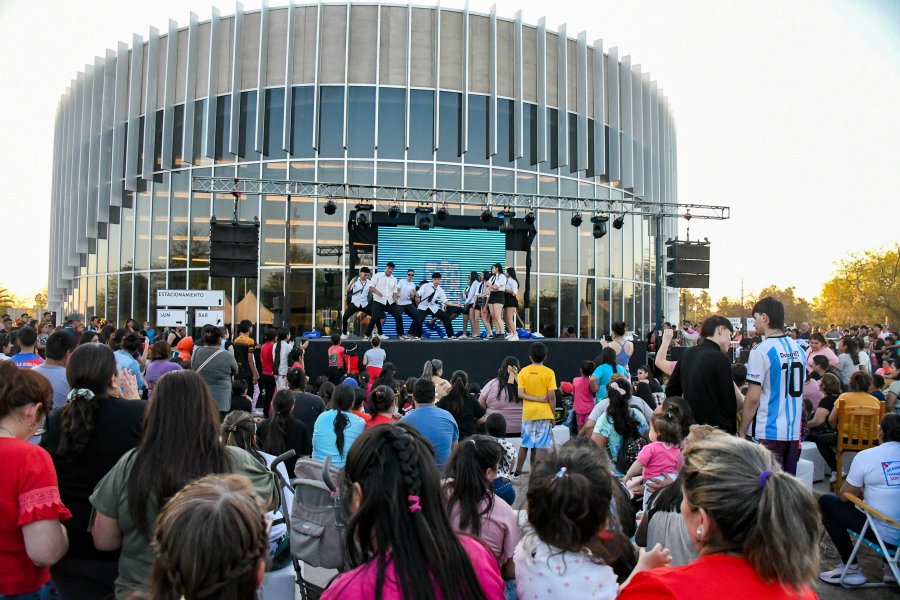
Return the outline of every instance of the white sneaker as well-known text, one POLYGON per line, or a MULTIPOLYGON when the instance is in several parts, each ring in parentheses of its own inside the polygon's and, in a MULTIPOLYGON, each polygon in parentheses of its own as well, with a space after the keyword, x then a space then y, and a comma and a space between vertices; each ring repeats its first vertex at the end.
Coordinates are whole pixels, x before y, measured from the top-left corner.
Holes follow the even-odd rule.
POLYGON ((519 340, 519 336, 516 334, 511 334, 506 337, 507 341, 517 341, 519 340))
POLYGON ((840 584, 842 575, 846 569, 846 576, 844 576, 843 583, 852 586, 861 585, 867 582, 866 577, 860 565, 858 564, 847 567, 841 562, 833 569, 826 572, 820 573, 819 578, 824 582, 831 584, 840 584))
POLYGON ((343 334, 341 334, 340 339, 343 340, 344 340, 348 339, 348 335, 345 333, 343 334))
POLYGON ((830 476, 829 483, 836 483, 837 479, 837 475, 836 471, 832 471, 830 476))

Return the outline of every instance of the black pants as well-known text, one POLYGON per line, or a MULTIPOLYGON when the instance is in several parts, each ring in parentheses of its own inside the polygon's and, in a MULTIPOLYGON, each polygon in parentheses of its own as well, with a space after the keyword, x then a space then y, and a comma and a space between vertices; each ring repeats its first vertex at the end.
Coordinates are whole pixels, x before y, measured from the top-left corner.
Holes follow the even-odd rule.
POLYGON ((269 417, 271 403, 275 393, 276 385, 275 377, 272 375, 261 374, 259 378, 260 394, 257 406, 262 406, 264 416, 269 417))
POLYGON ((410 329, 410 334, 421 337, 423 332, 422 326, 428 314, 432 314, 443 323, 448 337, 454 337, 455 335, 452 324, 452 318, 444 311, 440 308, 435 312, 430 310, 417 310, 416 318, 410 329))
MULTIPOLYGON (((835 546, 844 564, 848 563, 854 544, 847 531, 848 529, 858 533, 862 530, 866 519, 865 515, 861 512, 850 502, 844 502, 837 495, 828 493, 820 496, 818 502, 822 516, 824 527, 835 546)), ((871 527, 867 531, 865 538, 877 544, 877 540, 871 527)), ((894 546, 888 545, 888 549, 892 550, 894 546)))
POLYGON ((51 567, 52 580, 58 591, 61 600, 79 600, 88 598, 102 600, 115 600, 115 589, 114 582, 118 575, 118 561, 110 561, 74 559, 65 558, 51 567))
POLYGON ((806 439, 815 443, 818 451, 832 472, 836 471, 836 444, 837 436, 836 432, 819 429, 811 429, 808 434, 806 439))
POLYGON ((348 322, 357 312, 362 312, 368 315, 371 315, 370 309, 371 305, 364 307, 360 307, 352 303, 349 303, 347 308, 342 317, 342 333, 346 334, 348 331, 348 322))
POLYGON ((395 322, 397 331, 399 336, 404 335, 404 330, 402 318, 403 313, 400 308, 396 303, 384 305, 376 301, 370 305, 372 318, 365 332, 365 336, 370 336, 377 325, 379 335, 384 335, 382 324, 386 317, 386 314, 391 314, 395 322))

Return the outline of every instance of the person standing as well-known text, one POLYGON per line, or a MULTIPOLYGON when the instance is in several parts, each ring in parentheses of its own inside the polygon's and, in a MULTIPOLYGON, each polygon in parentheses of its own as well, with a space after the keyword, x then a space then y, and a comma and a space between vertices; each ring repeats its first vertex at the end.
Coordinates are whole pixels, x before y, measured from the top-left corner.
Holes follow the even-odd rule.
POLYGON ((633 343, 626 339, 626 322, 614 322, 611 327, 612 331, 612 339, 609 343, 605 340, 601 340, 601 347, 610 347, 616 352, 616 363, 626 369, 628 369, 631 356, 634 350, 633 343))
POLYGON ((720 316, 713 316, 705 320, 701 327, 699 343, 694 347, 688 349, 677 363, 666 388, 666 397, 680 396, 688 401, 697 423, 711 425, 733 434, 737 432, 737 404, 730 362, 727 357, 733 326, 728 319, 720 316))
POLYGON ((759 300, 753 307, 755 330, 764 337, 763 341, 750 352, 747 368, 748 391, 743 407, 743 416, 739 432, 740 436, 756 440, 773 452, 785 471, 795 475, 800 452, 800 438, 803 413, 803 387, 806 376, 806 355, 798 343, 782 333, 784 326, 784 305, 774 297, 766 297, 759 300))
POLYGON ((274 347, 277 336, 277 331, 273 326, 269 326, 264 330, 263 337, 263 342, 260 347, 259 359, 260 373, 259 386, 260 384, 260 397, 257 403, 257 407, 262 404, 265 418, 269 416, 269 411, 276 389, 276 384, 274 370, 274 347))
POLYGON ((196 348, 191 361, 191 368, 205 381, 216 404, 221 417, 230 411, 232 388, 232 379, 238 370, 236 361, 232 355, 220 347, 221 335, 219 328, 213 325, 208 324, 203 326, 202 337, 205 345, 196 348))
POLYGON ((506 271, 506 284, 504 290, 504 307, 503 309, 507 333, 505 338, 509 341, 518 341, 518 336, 516 326, 516 318, 518 307, 518 300, 517 296, 519 289, 519 285, 514 267, 508 267, 506 271))
POLYGON ((371 309, 371 319, 365 333, 366 337, 370 337, 377 326, 378 335, 384 335, 383 326, 385 319, 385 313, 390 313, 395 321, 398 336, 402 336, 404 332, 402 317, 402 312, 397 304, 397 300, 400 292, 396 278, 392 274, 395 267, 394 262, 388 262, 384 271, 376 274, 371 280, 371 289, 373 295, 371 309))
POLYGON ((410 318, 411 324, 414 322, 417 316, 416 307, 414 303, 417 289, 414 279, 415 274, 414 270, 410 269, 407 272, 406 279, 399 281, 397 287, 398 291, 397 306, 398 310, 410 318))
POLYGON ((22 369, 32 369, 44 363, 44 360, 34 351, 37 343, 37 334, 35 330, 29 326, 23 326, 18 332, 16 339, 16 344, 19 348, 19 352, 11 357, 11 359, 15 366, 22 369))
POLYGON ((531 345, 529 353, 531 364, 518 372, 518 396, 523 400, 522 417, 522 441, 516 465, 516 475, 520 474, 529 449, 532 449, 531 462, 532 466, 545 456, 552 444, 552 429, 554 422, 555 396, 557 387, 555 373, 543 364, 548 354, 547 346, 540 342, 536 342, 531 345))
POLYGON ((239 335, 233 340, 232 346, 234 356, 238 365, 238 374, 236 378, 244 382, 249 393, 252 396, 254 384, 259 380, 259 375, 253 355, 256 343, 253 337, 253 323, 245 319, 240 322, 238 326, 238 331, 239 335))
MULTIPOLYGON (((486 291, 489 292, 487 303, 492 323, 496 328, 496 332, 492 337, 497 338, 504 337, 503 311, 505 303, 505 294, 507 278, 500 263, 495 263, 491 268, 491 276, 485 284, 486 291)), ((489 329, 487 334, 491 335, 491 330, 489 329)))
POLYGON ((410 328, 410 337, 421 337, 423 332, 422 326, 428 314, 434 315, 443 323, 448 339, 456 339, 451 317, 442 309, 447 300, 446 294, 441 285, 442 276, 440 272, 433 272, 432 281, 424 283, 420 288, 417 295, 420 300, 415 321, 410 328))
POLYGON ((76 347, 75 337, 65 331, 59 331, 51 334, 47 340, 46 351, 46 361, 32 370, 45 377, 50 383, 53 390, 53 408, 59 408, 65 405, 70 388, 66 378, 66 368, 69 358, 76 347))
POLYGON ((346 290, 349 296, 348 305, 342 317, 342 332, 341 339, 347 339, 348 323, 350 318, 361 312, 370 315, 368 293, 371 282, 369 279, 371 272, 368 267, 362 267, 359 271, 359 275, 349 284, 346 290))

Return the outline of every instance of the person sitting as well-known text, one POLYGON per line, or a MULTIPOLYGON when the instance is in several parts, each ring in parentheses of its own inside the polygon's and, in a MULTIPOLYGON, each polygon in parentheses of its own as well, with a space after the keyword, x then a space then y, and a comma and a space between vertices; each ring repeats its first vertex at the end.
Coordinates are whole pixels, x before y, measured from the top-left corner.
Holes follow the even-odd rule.
POLYGON ((500 600, 504 599, 504 584, 495 558, 483 543, 469 535, 455 533, 445 507, 445 500, 429 442, 409 425, 402 422, 392 426, 379 426, 366 430, 349 450, 345 467, 341 493, 347 510, 348 524, 345 537, 350 569, 333 580, 321 596, 322 600, 356 599, 441 597, 449 599, 500 600))
POLYGON ((484 542, 497 560, 503 578, 508 581, 515 581, 515 571, 512 559, 520 534, 516 515, 508 503, 494 493, 493 482, 496 478, 504 455, 503 447, 488 436, 474 435, 464 441, 457 447, 445 469, 444 487, 447 497, 447 507, 452 525, 457 531, 475 536, 484 542))
MULTIPOLYGON (((897 484, 897 466, 900 462, 900 415, 893 413, 884 415, 881 421, 878 436, 880 445, 858 453, 850 466, 850 470, 838 494, 825 494, 819 497, 819 504, 825 529, 835 546, 842 561, 833 569, 820 574, 818 578, 827 583, 838 584, 845 571, 844 583, 848 585, 860 585, 866 583, 867 579, 859 562, 849 564, 853 544, 847 530, 860 533, 867 517, 843 496, 847 492, 864 500, 869 506, 896 521, 900 521, 900 488, 897 484)), ((877 519, 874 526, 885 543, 895 552, 900 542, 900 530, 877 519)), ((882 580, 886 583, 896 583, 896 574, 884 563, 882 580)), ((874 533, 870 528, 866 534, 866 539, 877 543, 874 533)))
POLYGON ((431 380, 434 384, 435 388, 435 397, 436 401, 440 401, 450 391, 451 383, 442 377, 443 371, 443 361, 436 359, 428 360, 424 365, 421 377, 431 380))
POLYGON ((517 358, 508 355, 503 360, 495 378, 487 382, 479 394, 479 402, 485 409, 488 417, 493 414, 500 414, 506 421, 506 434, 517 436, 521 435, 522 411, 522 401, 518 394, 517 378, 520 364, 517 358))
POLYGON ((819 558, 818 546, 820 527, 814 498, 801 481, 781 469, 774 454, 761 445, 728 435, 716 435, 691 446, 684 457, 682 514, 688 532, 699 550, 700 559, 684 566, 647 571, 637 574, 622 590, 618 600, 641 600, 653 598, 704 600, 747 600, 761 598, 769 600, 813 600, 817 596, 810 586, 815 579, 819 558))
POLYGON ((811 418, 807 424, 809 430, 806 439, 815 443, 820 454, 831 470, 831 482, 836 481, 836 460, 835 445, 838 438, 834 428, 829 421, 829 417, 834 407, 836 400, 842 395, 840 381, 836 375, 829 373, 825 373, 818 382, 822 394, 822 398, 814 410, 811 418))
POLYGON ((326 410, 325 403, 321 397, 307 391, 308 380, 305 371, 298 367, 292 367, 287 374, 287 382, 290 390, 294 396, 294 403, 293 416, 305 424, 308 431, 313 433, 316 419, 326 410))
POLYGON ((840 408, 863 407, 880 408, 880 404, 878 400, 868 392, 872 384, 872 375, 861 371, 855 371, 849 379, 850 392, 843 393, 837 398, 827 420, 833 429, 838 430, 838 421, 840 408))
POLYGON ((155 600, 176 600, 180 598, 217 598, 221 600, 255 600, 266 570, 268 524, 259 498, 245 478, 233 475, 208 475, 186 486, 172 497, 161 510, 153 541, 155 555, 149 584, 150 594, 146 597, 155 600))
POLYGON ((269 508, 274 508, 278 500, 274 476, 243 449, 223 446, 219 436, 220 430, 218 407, 202 377, 193 371, 183 370, 167 374, 158 381, 149 405, 142 440, 137 449, 127 452, 96 486, 90 500, 95 512, 92 532, 95 548, 104 551, 120 550, 119 573, 115 583, 117 598, 127 598, 132 592, 145 590, 149 582, 153 558, 149 541, 159 513, 165 502, 190 482, 205 475, 235 473, 248 478, 257 494, 269 508))
POLYGON ((273 456, 278 456, 289 450, 295 450, 295 456, 284 461, 289 473, 293 473, 298 458, 311 455, 311 436, 304 423, 293 416, 294 400, 293 393, 288 390, 281 390, 274 395, 271 416, 260 424, 257 434, 260 440, 262 449, 273 456))
POLYGON ((230 407, 230 412, 239 411, 252 412, 252 400, 247 395, 247 386, 246 382, 240 379, 235 379, 232 383, 232 391, 230 407))
POLYGON ((422 378, 416 381, 413 388, 413 399, 415 408, 406 414, 400 421, 417 429, 433 446, 437 466, 440 471, 449 459, 459 440, 459 428, 453 416, 447 411, 434 406, 435 396, 435 385, 430 379, 422 378))
POLYGON ((392 424, 398 416, 398 409, 396 396, 393 390, 389 387, 385 385, 381 385, 374 388, 369 396, 368 410, 372 417, 366 424, 366 429, 382 424, 392 424))
POLYGON ((468 375, 463 371, 455 371, 451 377, 451 387, 448 393, 437 403, 437 407, 448 411, 454 418, 459 428, 459 437, 461 441, 474 434, 478 425, 484 423, 486 411, 478 402, 473 395, 468 393, 468 375))
POLYGON ((349 449, 365 428, 365 421, 350 412, 355 400, 354 388, 345 383, 335 387, 331 395, 331 408, 317 417, 313 431, 312 442, 313 449, 312 458, 318 461, 323 461, 329 456, 332 461, 332 466, 339 468, 344 466, 349 449))
POLYGON ((631 389, 626 379, 618 379, 610 383, 608 387, 609 408, 594 426, 591 438, 601 449, 605 449, 614 465, 617 461, 619 454, 628 438, 636 438, 645 434, 648 427, 647 423, 641 412, 630 406, 631 389))
MULTIPOLYGON (((526 507, 528 523, 514 554, 517 593, 519 598, 594 598, 608 600, 616 599, 618 577, 611 565, 617 562, 622 554, 631 552, 629 542, 623 535, 606 532, 606 526, 611 513, 612 481, 607 470, 597 468, 596 455, 590 449, 574 446, 566 446, 551 450, 544 459, 536 464, 529 478, 526 507)), ((668 564, 668 552, 656 547, 652 552, 642 555, 632 573, 668 564)))
POLYGON ((498 468, 496 476, 493 481, 493 486, 495 494, 506 501, 511 507, 514 503, 516 495, 515 489, 511 482, 513 476, 517 453, 514 445, 505 439, 507 428, 506 422, 502 414, 495 413, 486 417, 485 426, 487 435, 492 437, 503 449, 503 457, 498 468))

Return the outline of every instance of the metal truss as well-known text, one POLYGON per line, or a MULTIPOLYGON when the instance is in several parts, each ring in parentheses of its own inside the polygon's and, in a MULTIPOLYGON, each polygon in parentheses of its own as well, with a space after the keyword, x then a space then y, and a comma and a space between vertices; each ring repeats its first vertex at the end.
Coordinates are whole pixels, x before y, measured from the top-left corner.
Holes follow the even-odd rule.
POLYGON ((356 200, 362 203, 377 201, 391 203, 409 202, 425 205, 455 205, 481 207, 489 209, 539 209, 591 213, 626 214, 654 217, 723 220, 730 218, 730 207, 698 204, 666 203, 650 202, 621 190, 624 197, 620 199, 600 199, 545 195, 445 190, 417 188, 261 179, 238 179, 227 177, 195 177, 191 178, 193 192, 230 194, 236 191, 248 195, 273 195, 356 200))

